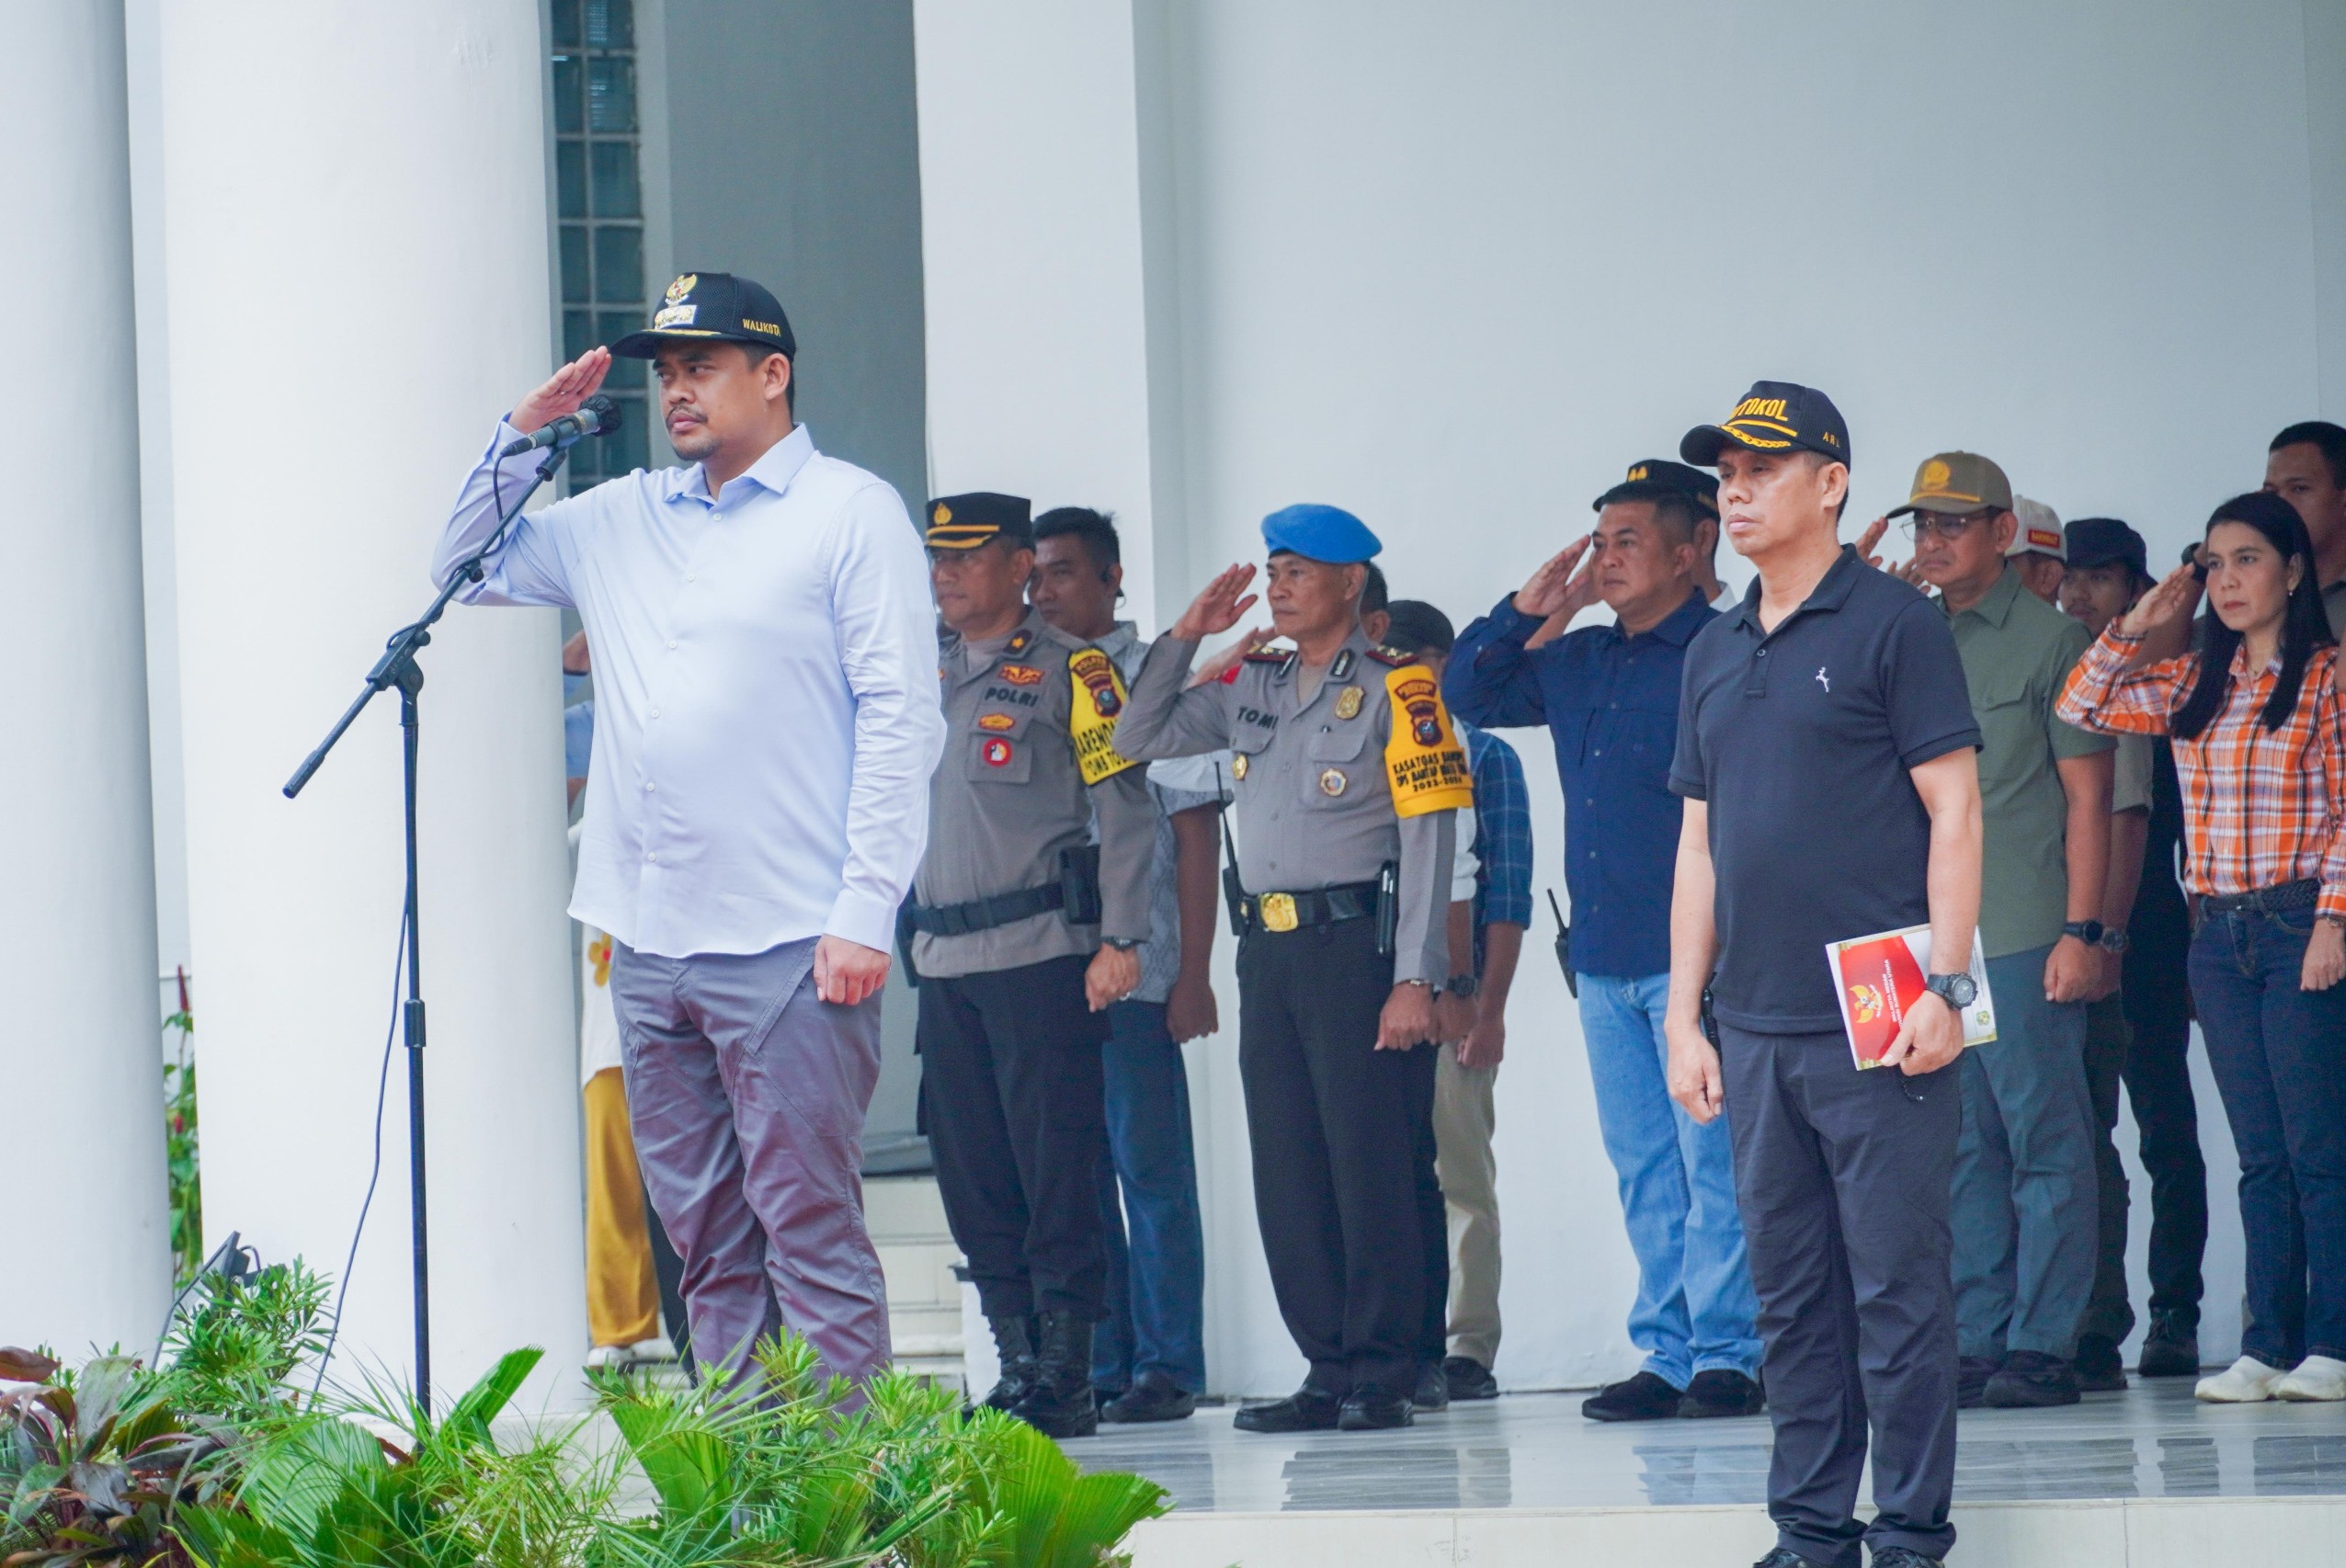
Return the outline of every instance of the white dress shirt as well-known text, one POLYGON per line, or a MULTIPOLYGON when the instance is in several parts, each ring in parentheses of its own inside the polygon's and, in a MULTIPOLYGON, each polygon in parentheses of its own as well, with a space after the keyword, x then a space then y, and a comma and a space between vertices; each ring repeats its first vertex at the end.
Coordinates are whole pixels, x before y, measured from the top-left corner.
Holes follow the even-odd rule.
MULTIPOLYGON (((937 680, 938 644, 924 550, 898 495, 876 475, 819 454, 802 426, 711 499, 703 468, 634 472, 518 518, 466 602, 575 607, 588 636, 598 702, 572 915, 643 952, 750 954, 823 933, 885 950, 926 843, 928 783, 945 742, 937 680)), ((482 460, 466 480, 433 560, 436 583, 490 536, 499 505, 512 505, 537 465, 534 454, 498 463, 493 454, 521 433, 501 421, 482 460)))

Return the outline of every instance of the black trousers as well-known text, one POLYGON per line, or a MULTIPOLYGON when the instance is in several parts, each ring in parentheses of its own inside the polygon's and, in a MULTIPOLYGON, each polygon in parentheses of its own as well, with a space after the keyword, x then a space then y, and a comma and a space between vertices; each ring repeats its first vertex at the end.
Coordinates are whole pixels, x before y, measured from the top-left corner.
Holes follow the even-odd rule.
POLYGON ((1258 1221, 1281 1318, 1309 1362, 1312 1385, 1339 1395, 1369 1382, 1406 1396, 1414 1387, 1422 1323, 1426 1235, 1418 1182, 1420 1148, 1429 1148, 1435 1051, 1429 1045, 1396 1052, 1375 1050, 1379 1017, 1392 986, 1393 960, 1376 952, 1372 920, 1357 919, 1286 933, 1256 932, 1241 939, 1237 958, 1241 1016, 1239 1059, 1247 1108, 1258 1221))
MULTIPOLYGON (((1450 1286, 1449 1210, 1440 1183, 1431 1113, 1434 1074, 1428 1074, 1427 1112, 1418 1119, 1413 1180, 1423 1249, 1422 1296, 1415 1353, 1419 1363, 1438 1367, 1446 1359, 1448 1346, 1447 1309, 1450 1286)), ((1411 1052, 1438 1060, 1438 1047, 1428 1045, 1411 1052)))
POLYGON ((2200 1143, 2189 1062, 2191 1009, 2187 964, 2190 938, 2187 918, 2178 911, 2147 921, 2139 912, 2132 928, 2133 943, 2124 960, 2122 996, 2132 1036, 2122 1076, 2139 1136, 2138 1154, 2151 1185, 2152 1221, 2147 1255, 2152 1313, 2171 1315, 2184 1327, 2196 1330, 2204 1290, 2203 1262, 2208 1233, 2207 1173, 2200 1143))
POLYGON ((1760 1035, 1721 1025, 1722 1056, 1737 1191, 1763 1346, 1763 1369, 1774 1438, 1768 1501, 1782 1545, 1826 1568, 1859 1568, 1861 1539, 1875 1551, 1895 1545, 1942 1559, 1955 1538, 1948 1516, 1954 1471, 1958 1356, 1952 1271, 1951 1189, 1962 1111, 1957 1065, 1912 1079, 1893 1069, 1856 1070, 1842 1034, 1760 1035), (1864 1526, 1854 1517, 1857 1490, 1870 1444, 1877 1517, 1864 1526))
POLYGON ((1097 1175, 1107 1157, 1100 1048, 1107 1031, 1106 1015, 1090 1013, 1082 983, 1088 958, 1072 955, 1019 968, 919 983, 917 1043, 922 1061, 922 1109, 948 1221, 989 1318, 1065 1311, 1095 1322, 1102 1315, 1105 1258, 1097 1175))

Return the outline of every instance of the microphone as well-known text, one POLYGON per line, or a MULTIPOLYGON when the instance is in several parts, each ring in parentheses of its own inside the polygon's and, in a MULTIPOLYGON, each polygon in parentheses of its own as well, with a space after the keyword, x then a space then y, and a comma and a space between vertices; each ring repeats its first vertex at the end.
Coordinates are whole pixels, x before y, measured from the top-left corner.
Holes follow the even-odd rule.
POLYGON ((529 436, 508 443, 498 454, 499 459, 509 458, 530 450, 572 443, 586 436, 605 436, 619 428, 622 415, 621 406, 609 395, 598 393, 586 399, 575 413, 558 417, 529 436))

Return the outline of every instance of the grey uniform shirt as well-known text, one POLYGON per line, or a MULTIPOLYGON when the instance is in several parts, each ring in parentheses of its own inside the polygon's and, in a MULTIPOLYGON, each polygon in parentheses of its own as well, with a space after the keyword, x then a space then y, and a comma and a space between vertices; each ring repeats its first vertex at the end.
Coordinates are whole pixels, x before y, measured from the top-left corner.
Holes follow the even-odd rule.
POLYGON ((1294 656, 1256 655, 1242 663, 1235 681, 1184 688, 1197 644, 1165 635, 1151 646, 1120 722, 1117 744, 1124 756, 1145 759, 1199 754, 1227 746, 1234 754, 1233 783, 1240 880, 1249 892, 1302 892, 1376 880, 1386 862, 1399 863, 1399 888, 1394 980, 1438 983, 1449 974, 1446 927, 1457 812, 1447 809, 1405 818, 1395 811, 1384 759, 1391 722, 1386 664, 1372 656, 1375 646, 1356 628, 1307 701, 1294 656))
POLYGON ((948 631, 941 642, 940 673, 948 735, 943 759, 930 781, 928 843, 915 882, 915 897, 923 906, 955 904, 1057 882, 1060 851, 1089 843, 1097 815, 1102 921, 1097 926, 1073 926, 1056 909, 962 937, 917 934, 912 959, 919 974, 946 978, 1011 968, 1096 950, 1103 936, 1142 940, 1149 936, 1147 880, 1156 823, 1143 768, 1131 765, 1087 788, 1069 728, 1075 700, 1069 658, 1087 646, 1054 631, 1032 612, 1007 637, 972 642, 948 631))

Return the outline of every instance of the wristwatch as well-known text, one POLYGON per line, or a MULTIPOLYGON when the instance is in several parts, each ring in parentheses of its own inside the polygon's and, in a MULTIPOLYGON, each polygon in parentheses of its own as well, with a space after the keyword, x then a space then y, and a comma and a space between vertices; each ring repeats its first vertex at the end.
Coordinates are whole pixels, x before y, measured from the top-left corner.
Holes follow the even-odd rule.
POLYGON ((1475 995, 1478 985, 1477 976, 1469 972, 1452 976, 1445 980, 1441 988, 1445 993, 1462 999, 1471 999, 1475 995))
POLYGON ((2128 950, 2130 939, 2125 926, 2105 926, 2101 931, 2098 945, 2104 950, 2115 954, 2122 954, 2128 950))
POLYGON ((1976 986, 1970 974, 1964 972, 1926 975, 1925 984, 1928 991, 1940 996, 1953 1011, 1960 1012, 1972 1004, 1976 994, 1976 986))
POLYGON ((2105 929, 2099 920, 2090 919, 2082 921, 2065 922, 2062 930, 2065 936, 2076 937, 2089 946, 2096 946, 2101 943, 2105 929))
POLYGON ((1132 951, 1141 944, 1134 938, 1118 937, 1107 937, 1102 939, 1106 946, 1120 951, 1132 951))

